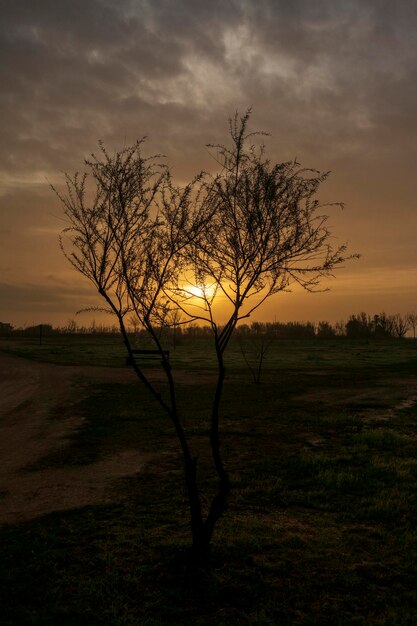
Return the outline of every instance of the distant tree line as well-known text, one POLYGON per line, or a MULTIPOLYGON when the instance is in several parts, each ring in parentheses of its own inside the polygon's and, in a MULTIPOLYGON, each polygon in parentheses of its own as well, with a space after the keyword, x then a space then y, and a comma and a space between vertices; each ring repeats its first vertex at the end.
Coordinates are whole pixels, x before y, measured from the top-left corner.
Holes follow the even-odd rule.
MULTIPOLYGON (((415 340, 417 328, 417 312, 412 312, 402 315, 398 313, 389 315, 384 312, 372 315, 361 312, 350 316, 348 320, 331 323, 327 321, 311 322, 261 322, 255 321, 250 324, 240 324, 236 330, 236 336, 241 339, 264 336, 268 338, 285 339, 330 339, 337 338, 360 339, 402 339, 409 333, 415 340)), ((13 328, 11 324, 0 324, 0 334, 4 335, 27 336, 38 336, 42 325, 42 335, 76 334, 83 335, 109 335, 118 333, 118 327, 98 324, 94 321, 89 325, 80 325, 74 320, 69 320, 66 325, 54 327, 50 324, 34 325, 22 328, 13 328)), ((212 331, 209 326, 192 323, 185 324, 179 319, 161 331, 175 343, 180 343, 182 339, 208 337, 212 331)), ((130 329, 131 333, 139 337, 146 333, 134 324, 130 329)))
POLYGON ((415 338, 415 334, 417 319, 417 313, 410 313, 404 316, 400 314, 388 315, 383 312, 372 316, 363 312, 359 314, 351 316, 346 324, 346 336, 352 338, 375 338, 379 339, 394 338, 401 338, 405 337, 408 331, 412 329, 415 338))
POLYGON ((250 325, 243 325, 238 328, 239 336, 249 336, 264 335, 284 339, 308 339, 312 338, 329 339, 340 337, 351 339, 393 339, 404 338, 410 330, 415 339, 417 324, 417 313, 412 312, 405 315, 398 314, 388 315, 384 312, 372 316, 364 312, 350 316, 347 322, 340 321, 333 324, 327 321, 321 321, 316 324, 311 322, 290 322, 284 323, 278 322, 268 323, 254 322, 250 325))
POLYGON ((118 330, 114 325, 111 326, 103 324, 98 324, 94 321, 89 325, 78 325, 74 320, 70 320, 66 325, 60 326, 54 326, 49 323, 45 323, 21 327, 14 327, 10 324, 5 325, 0 325, 0 334, 18 336, 38 336, 41 331, 44 336, 53 335, 79 334, 81 335, 104 335, 117 334, 118 330), (7 330, 1 326, 8 326, 7 330))
MULTIPOLYGON (((236 330, 236 336, 241 339, 264 336, 268 338, 287 339, 330 339, 337 338, 360 339, 393 339, 404 338, 409 332, 416 339, 417 321, 417 313, 411 312, 405 315, 397 314, 389 315, 384 312, 373 315, 363 312, 349 316, 348 322, 342 321, 331 323, 327 321, 311 322, 253 322, 249 324, 240 324, 236 330)), ((164 330, 178 337, 203 337, 210 334, 210 327, 191 324, 183 326, 179 324, 164 330)))

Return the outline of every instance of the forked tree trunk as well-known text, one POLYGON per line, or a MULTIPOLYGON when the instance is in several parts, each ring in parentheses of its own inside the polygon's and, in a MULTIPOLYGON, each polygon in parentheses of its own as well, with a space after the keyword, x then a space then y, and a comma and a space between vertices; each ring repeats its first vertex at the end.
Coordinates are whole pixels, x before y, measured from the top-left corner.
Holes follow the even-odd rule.
MULTIPOLYGON (((207 518, 203 520, 202 506, 198 487, 197 470, 197 459, 191 455, 190 449, 177 409, 173 377, 170 364, 166 361, 162 348, 157 340, 157 346, 161 351, 163 368, 166 374, 170 392, 170 406, 165 402, 132 358, 133 367, 138 377, 148 388, 171 418, 181 445, 184 461, 184 470, 189 504, 192 541, 189 565, 192 572, 202 572, 206 575, 210 569, 211 555, 211 542, 216 523, 222 516, 227 508, 230 489, 229 476, 225 469, 221 455, 219 431, 219 408, 224 385, 225 371, 222 355, 218 353, 219 361, 219 369, 215 395, 212 410, 210 436, 210 443, 214 465, 218 476, 218 489, 211 502, 207 518)), ((123 320, 119 319, 121 330, 128 353, 132 357, 133 353, 128 335, 124 326, 123 320)))
POLYGON ((212 500, 209 513, 207 519, 200 525, 192 526, 193 543, 192 541, 190 564, 193 570, 201 571, 208 573, 211 567, 211 542, 214 530, 217 522, 222 516, 227 508, 230 489, 228 479, 226 482, 222 482, 217 493, 212 500))
POLYGON ((206 573, 210 570, 211 562, 211 542, 214 530, 217 523, 227 509, 230 490, 229 476, 224 466, 221 454, 219 431, 219 410, 225 375, 225 369, 221 357, 219 365, 219 371, 212 411, 210 435, 210 442, 213 460, 218 478, 217 492, 211 501, 206 520, 202 519, 201 503, 198 492, 197 485, 196 462, 192 467, 186 468, 186 473, 189 497, 191 516, 192 542, 190 563, 192 570, 202 571, 206 573))

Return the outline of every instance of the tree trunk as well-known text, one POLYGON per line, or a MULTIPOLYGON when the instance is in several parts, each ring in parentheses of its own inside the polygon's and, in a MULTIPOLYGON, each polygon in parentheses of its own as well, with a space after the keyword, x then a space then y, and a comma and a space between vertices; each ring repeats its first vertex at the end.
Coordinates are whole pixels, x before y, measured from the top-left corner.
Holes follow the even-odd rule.
POLYGON ((198 528, 193 529, 193 541, 191 551, 191 568, 197 571, 202 572, 207 575, 211 568, 211 542, 215 526, 217 522, 222 516, 227 508, 230 489, 228 477, 226 473, 227 478, 225 481, 221 481, 218 493, 214 497, 211 503, 209 513, 205 522, 198 528))

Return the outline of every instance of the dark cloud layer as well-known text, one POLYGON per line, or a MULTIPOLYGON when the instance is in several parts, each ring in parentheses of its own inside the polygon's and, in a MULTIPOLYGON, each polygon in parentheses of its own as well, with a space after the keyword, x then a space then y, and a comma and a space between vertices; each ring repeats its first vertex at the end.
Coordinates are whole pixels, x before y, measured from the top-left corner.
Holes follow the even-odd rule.
MULTIPOLYGON (((59 210, 47 184, 58 180, 62 172, 79 168, 100 137, 113 148, 147 134, 150 150, 166 153, 180 179, 211 163, 203 147, 208 141, 224 141, 227 117, 236 110, 254 106, 253 124, 272 133, 269 144, 272 155, 280 161, 297 155, 303 163, 336 172, 327 189, 330 197, 347 201, 352 217, 338 218, 337 225, 370 260, 362 262, 362 270, 378 261, 373 252, 383 247, 400 214, 407 264, 411 264, 412 232, 415 227, 415 191, 412 179, 416 155, 417 65, 417 4, 412 0, 394 3, 383 0, 257 0, 206 1, 198 0, 17 0, 3 3, 0 30, 0 120, 0 271, 8 267, 7 280, 44 284, 50 263, 58 264, 55 245, 59 210), (378 223, 371 234, 364 231, 377 215, 378 223), (28 249, 37 255, 35 277, 28 249)), ((394 265, 387 251, 386 266, 394 265)), ((396 265, 402 263, 396 252, 396 265)))
MULTIPOLYGON (((64 322, 83 309, 95 307, 100 305, 97 297, 92 294, 91 290, 79 285, 71 287, 61 285, 57 286, 52 280, 50 285, 33 283, 16 285, 17 284, 0 283, 0 300, 3 304, 2 313, 8 319, 15 321, 19 324, 44 323, 51 323, 64 322), (34 317, 34 311, 39 315, 34 317), (66 311, 68 311, 67 317, 64 317, 66 311)), ((94 312, 89 314, 85 313, 80 319, 82 324, 83 319, 100 318, 100 313, 94 312)))

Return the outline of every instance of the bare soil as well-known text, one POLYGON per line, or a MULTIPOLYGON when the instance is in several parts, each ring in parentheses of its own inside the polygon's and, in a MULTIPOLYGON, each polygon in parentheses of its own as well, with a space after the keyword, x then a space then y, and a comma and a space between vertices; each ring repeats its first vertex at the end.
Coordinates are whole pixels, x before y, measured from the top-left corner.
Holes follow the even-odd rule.
POLYGON ((28 467, 50 452, 63 447, 70 436, 82 423, 83 418, 77 413, 76 404, 87 392, 89 382, 134 382, 134 373, 128 369, 76 366, 62 366, 31 361, 0 352, 0 523, 14 523, 52 512, 92 504, 112 501, 115 497, 115 487, 118 478, 139 472, 150 455, 138 449, 125 449, 89 465, 63 468, 50 468, 37 471, 28 471, 28 467))

